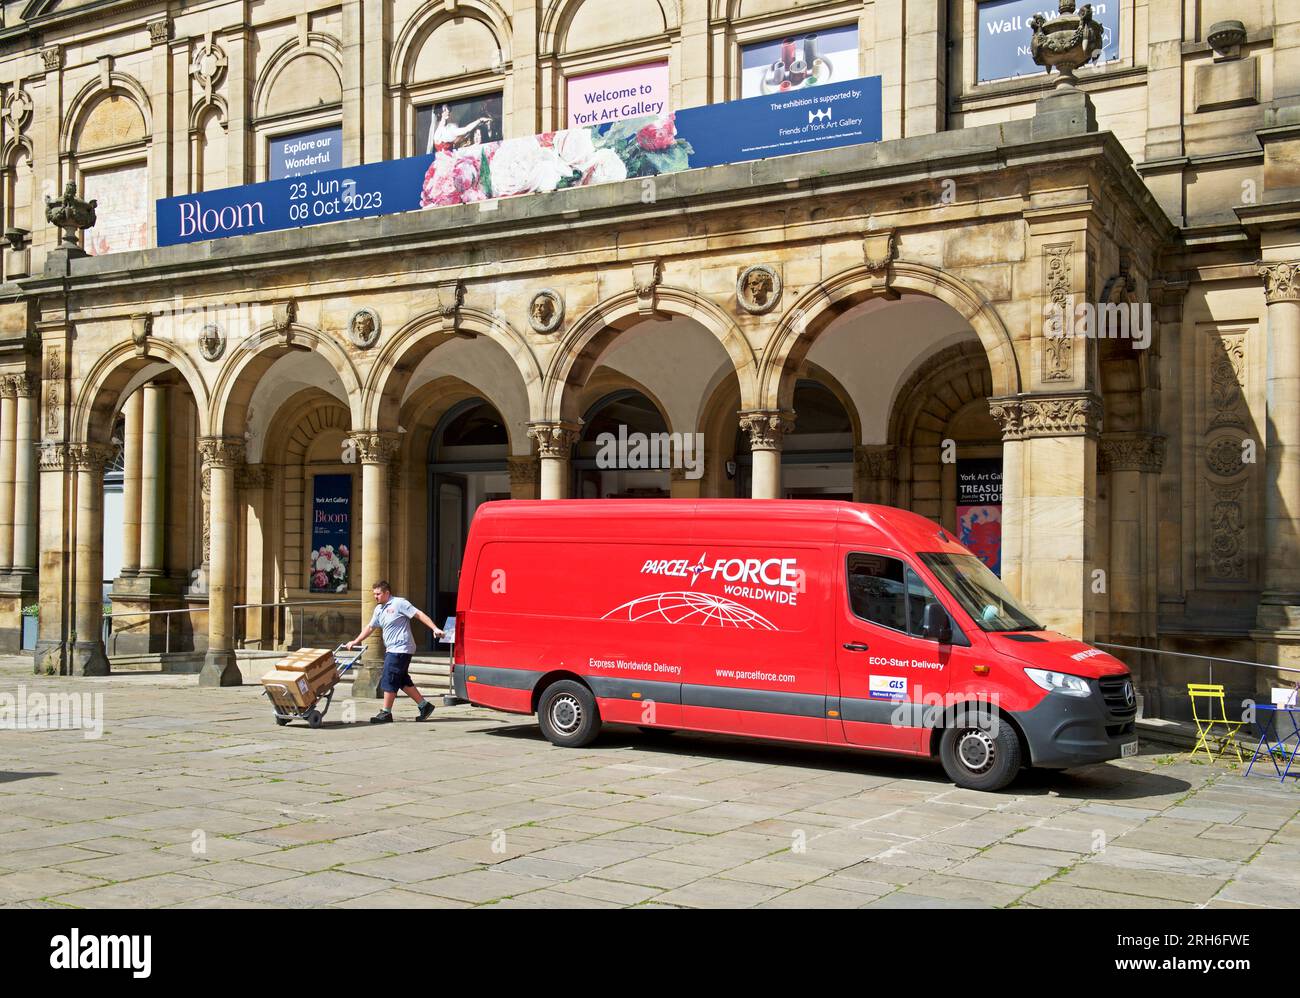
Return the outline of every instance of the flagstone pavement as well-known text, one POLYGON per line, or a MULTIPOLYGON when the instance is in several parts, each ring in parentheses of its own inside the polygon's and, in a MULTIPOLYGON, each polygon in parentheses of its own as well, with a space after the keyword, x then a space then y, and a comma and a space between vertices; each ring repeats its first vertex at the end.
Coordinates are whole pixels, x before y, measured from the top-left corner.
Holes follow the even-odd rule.
POLYGON ((467 707, 440 707, 431 723, 417 724, 410 702, 399 703, 397 724, 370 726, 374 702, 336 700, 322 728, 277 727, 259 687, 199 689, 194 677, 128 674, 96 679, 34 677, 28 657, 0 657, 0 905, 87 907, 988 907, 1197 907, 1294 906, 1300 898, 1300 794, 1294 784, 1228 766, 1191 763, 1186 753, 1149 744, 1133 759, 1062 773, 1026 773, 1001 794, 961 791, 947 781, 937 763, 689 734, 653 735, 611 728, 582 751, 550 747, 531 719, 467 707), (89 694, 87 716, 102 719, 102 733, 44 729, 33 708, 49 693, 89 694))

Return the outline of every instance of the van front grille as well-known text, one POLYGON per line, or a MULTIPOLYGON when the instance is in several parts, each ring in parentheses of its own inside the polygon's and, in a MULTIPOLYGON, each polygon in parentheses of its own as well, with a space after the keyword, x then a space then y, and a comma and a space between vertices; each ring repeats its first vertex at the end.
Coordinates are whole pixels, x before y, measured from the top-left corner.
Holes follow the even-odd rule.
POLYGON ((1136 697, 1133 692, 1131 675, 1102 677, 1098 682, 1104 701, 1111 716, 1118 719, 1132 718, 1136 713, 1136 697))

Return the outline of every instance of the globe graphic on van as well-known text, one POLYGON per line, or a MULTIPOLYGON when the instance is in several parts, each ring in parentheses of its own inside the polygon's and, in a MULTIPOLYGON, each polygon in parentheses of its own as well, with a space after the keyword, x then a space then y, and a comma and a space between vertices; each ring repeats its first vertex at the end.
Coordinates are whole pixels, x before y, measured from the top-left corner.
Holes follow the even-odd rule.
POLYGON ((635 621, 660 620, 669 623, 771 630, 776 631, 777 627, 753 609, 726 598, 701 592, 687 591, 673 591, 642 596, 624 603, 605 614, 602 619, 635 621))

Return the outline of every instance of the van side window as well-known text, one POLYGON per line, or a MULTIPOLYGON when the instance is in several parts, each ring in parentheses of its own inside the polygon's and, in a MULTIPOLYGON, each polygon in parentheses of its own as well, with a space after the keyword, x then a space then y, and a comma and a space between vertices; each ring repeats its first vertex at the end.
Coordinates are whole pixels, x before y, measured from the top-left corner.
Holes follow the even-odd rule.
POLYGON ((922 637, 925 606, 939 602, 916 572, 900 560, 884 556, 854 553, 848 557, 847 572, 850 602, 854 614, 864 620, 916 637, 922 637))
POLYGON ((855 615, 870 622, 902 632, 907 632, 907 595, 905 587, 905 566, 901 560, 882 556, 855 553, 848 557, 847 574, 850 603, 855 615))

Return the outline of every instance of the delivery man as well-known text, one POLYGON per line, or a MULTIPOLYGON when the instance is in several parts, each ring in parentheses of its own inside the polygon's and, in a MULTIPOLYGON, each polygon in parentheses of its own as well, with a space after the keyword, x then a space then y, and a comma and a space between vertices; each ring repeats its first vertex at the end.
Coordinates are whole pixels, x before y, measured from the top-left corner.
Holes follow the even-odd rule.
POLYGON ((392 596, 389 582, 381 580, 374 584, 372 591, 376 606, 370 622, 353 641, 347 643, 346 647, 352 649, 363 643, 377 628, 381 629, 385 651, 384 666, 380 684, 384 702, 382 709, 370 720, 370 724, 393 722, 392 708, 399 690, 407 694, 418 706, 418 721, 426 721, 434 711, 434 704, 423 696, 413 683, 409 673, 409 665, 416 648, 409 620, 415 618, 430 628, 435 637, 442 637, 444 633, 429 617, 404 598, 392 596))

